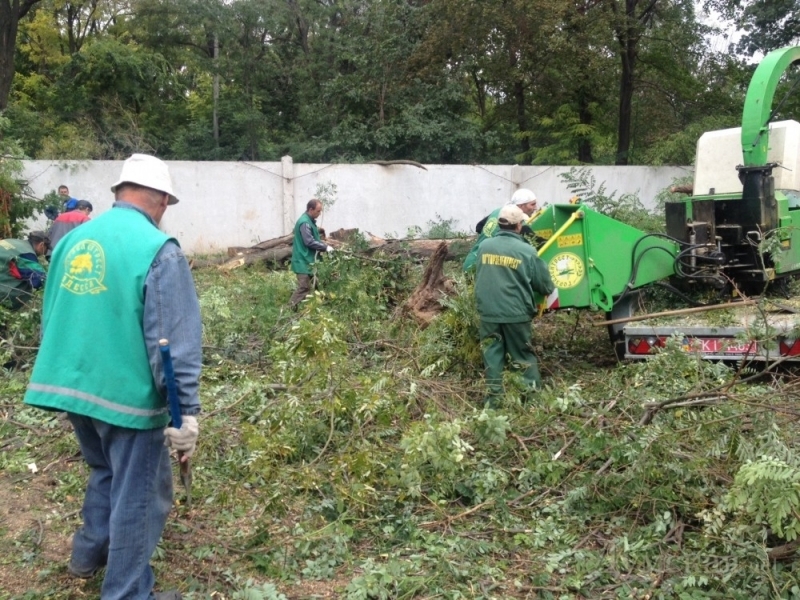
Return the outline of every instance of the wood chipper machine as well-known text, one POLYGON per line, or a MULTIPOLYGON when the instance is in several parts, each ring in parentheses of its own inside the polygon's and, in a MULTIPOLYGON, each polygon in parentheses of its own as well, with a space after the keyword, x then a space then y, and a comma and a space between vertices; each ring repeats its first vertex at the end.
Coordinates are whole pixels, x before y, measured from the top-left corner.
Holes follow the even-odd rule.
POLYGON ((764 312, 752 302, 730 303, 734 315, 726 326, 710 325, 699 319, 658 324, 655 320, 632 320, 641 290, 658 282, 673 288, 707 286, 720 290, 719 297, 738 298, 763 292, 767 286, 800 273, 800 124, 795 120, 772 122, 782 103, 773 111, 773 97, 784 73, 800 61, 800 47, 789 47, 769 53, 757 67, 747 90, 741 127, 705 133, 698 141, 692 196, 665 205, 666 234, 647 234, 602 214, 583 204, 554 204, 532 218, 530 225, 535 234, 546 241, 538 253, 548 266, 556 291, 541 302, 549 309, 586 308, 604 311, 618 358, 644 358, 663 345, 669 336, 678 336, 686 348, 713 359, 800 357, 800 314, 784 304, 784 311, 765 324, 764 312), (774 332, 767 344, 764 329, 774 332))

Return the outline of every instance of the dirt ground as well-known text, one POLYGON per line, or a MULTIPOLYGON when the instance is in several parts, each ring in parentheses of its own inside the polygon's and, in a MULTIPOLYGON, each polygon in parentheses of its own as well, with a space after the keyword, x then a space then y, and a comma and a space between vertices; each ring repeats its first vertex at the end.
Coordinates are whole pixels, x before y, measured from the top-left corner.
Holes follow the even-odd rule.
POLYGON ((63 591, 74 586, 75 598, 91 597, 82 593, 82 582, 72 582, 66 573, 66 562, 69 556, 70 544, 70 523, 77 523, 78 514, 72 509, 69 514, 48 498, 48 494, 56 484, 56 480, 47 473, 41 472, 24 477, 0 477, 0 535, 2 554, 0 558, 0 598, 37 597, 29 594, 40 594, 42 589, 57 587, 63 591), (44 585, 40 585, 46 577, 49 581, 44 585))
MULTIPOLYGON (((79 469, 80 457, 73 457, 67 465, 62 462, 48 466, 38 472, 20 476, 0 476, 0 600, 37 600, 41 598, 56 600, 74 600, 95 599, 100 597, 101 577, 83 581, 69 576, 65 568, 69 559, 71 534, 81 524, 79 511, 82 498, 68 497, 63 504, 50 499, 58 480, 53 476, 57 469, 79 469)), ((162 569, 162 576, 157 574, 159 589, 171 589, 176 587, 173 573, 188 573, 197 580, 205 579, 209 585, 204 589, 195 593, 193 598, 230 599, 229 592, 215 591, 229 586, 215 585, 209 571, 224 570, 228 565, 207 565, 190 555, 182 556, 171 552, 166 558, 167 567, 162 569)), ((305 581, 292 584, 278 584, 278 590, 290 600, 326 600, 340 597, 351 576, 325 581, 305 581)), ((182 535, 170 525, 193 526, 176 510, 171 517, 164 535, 174 541, 182 535)), ((189 517, 202 530, 203 515, 196 514, 189 517)))

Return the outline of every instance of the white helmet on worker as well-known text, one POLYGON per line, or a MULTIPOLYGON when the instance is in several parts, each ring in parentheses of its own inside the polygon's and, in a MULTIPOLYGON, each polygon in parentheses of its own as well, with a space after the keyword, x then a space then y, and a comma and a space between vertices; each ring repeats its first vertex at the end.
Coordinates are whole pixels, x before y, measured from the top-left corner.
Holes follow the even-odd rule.
POLYGON ((517 205, 517 206, 537 201, 537 197, 535 193, 527 188, 521 188, 513 193, 511 200, 511 204, 517 205))
POLYGON ((174 194, 170 175, 166 163, 153 156, 142 154, 133 154, 124 162, 119 180, 111 187, 111 191, 115 193, 118 186, 124 183, 130 183, 149 188, 165 193, 169 195, 168 205, 176 204, 179 200, 174 194))

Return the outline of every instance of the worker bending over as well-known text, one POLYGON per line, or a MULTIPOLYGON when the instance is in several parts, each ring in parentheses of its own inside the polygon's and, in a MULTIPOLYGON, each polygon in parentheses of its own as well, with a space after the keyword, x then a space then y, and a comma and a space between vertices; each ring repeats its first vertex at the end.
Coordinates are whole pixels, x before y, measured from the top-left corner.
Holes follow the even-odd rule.
POLYGON ((0 240, 0 303, 15 310, 21 308, 31 296, 33 290, 41 288, 46 278, 46 273, 38 257, 45 255, 49 247, 49 242, 46 234, 41 231, 33 231, 28 236, 27 241, 18 239, 6 239, 0 240))

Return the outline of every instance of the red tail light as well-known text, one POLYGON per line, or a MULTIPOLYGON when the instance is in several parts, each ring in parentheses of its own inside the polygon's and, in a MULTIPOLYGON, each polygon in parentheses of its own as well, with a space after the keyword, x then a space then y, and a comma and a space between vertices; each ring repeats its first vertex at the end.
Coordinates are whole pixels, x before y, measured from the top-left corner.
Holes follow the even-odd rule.
POLYGON ((628 342, 628 352, 631 354, 635 354, 644 355, 653 353, 653 348, 662 348, 665 344, 664 337, 650 336, 649 337, 635 338, 631 338, 628 342))
POLYGON ((800 339, 781 339, 779 343, 779 351, 781 356, 795 356, 800 355, 800 339))

